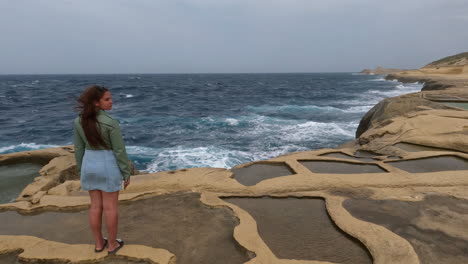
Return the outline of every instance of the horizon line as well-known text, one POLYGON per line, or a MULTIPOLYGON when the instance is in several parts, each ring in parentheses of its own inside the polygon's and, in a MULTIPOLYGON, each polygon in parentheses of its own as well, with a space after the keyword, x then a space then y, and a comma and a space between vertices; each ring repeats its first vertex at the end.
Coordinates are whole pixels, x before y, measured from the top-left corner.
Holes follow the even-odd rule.
POLYGON ((163 75, 168 74, 166 75, 189 74, 298 74, 321 73, 360 73, 356 71, 318 71, 316 72, 192 72, 170 73, 171 72, 165 73, 0 73, 0 76, 17 75, 163 75))

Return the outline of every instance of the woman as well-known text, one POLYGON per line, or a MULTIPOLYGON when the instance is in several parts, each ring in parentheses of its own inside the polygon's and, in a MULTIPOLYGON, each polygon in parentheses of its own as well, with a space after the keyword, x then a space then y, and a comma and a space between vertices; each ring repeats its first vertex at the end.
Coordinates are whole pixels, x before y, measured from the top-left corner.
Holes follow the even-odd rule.
POLYGON ((74 121, 74 136, 76 167, 81 180, 81 188, 88 191, 91 202, 89 214, 89 222, 95 241, 95 252, 102 252, 107 245, 109 254, 115 254, 125 243, 121 240, 116 238, 118 223, 118 196, 123 184, 125 189, 130 183, 130 169, 124 143, 118 122, 104 111, 112 109, 112 101, 111 94, 107 88, 100 86, 94 85, 87 88, 78 99, 78 108, 81 114, 74 121), (101 231, 103 210, 105 214, 108 239, 103 238, 101 231))

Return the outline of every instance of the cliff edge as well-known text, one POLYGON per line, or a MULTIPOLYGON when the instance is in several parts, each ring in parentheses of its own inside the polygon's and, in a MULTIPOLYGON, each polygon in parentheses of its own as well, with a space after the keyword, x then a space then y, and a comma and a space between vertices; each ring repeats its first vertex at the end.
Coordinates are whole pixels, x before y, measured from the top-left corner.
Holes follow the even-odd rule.
POLYGON ((440 59, 430 63, 419 69, 415 70, 409 70, 388 74, 386 77, 387 80, 391 80, 395 79, 401 82, 422 82, 425 84, 422 90, 424 91, 431 90, 441 90, 449 88, 468 88, 468 52, 462 53, 440 59))

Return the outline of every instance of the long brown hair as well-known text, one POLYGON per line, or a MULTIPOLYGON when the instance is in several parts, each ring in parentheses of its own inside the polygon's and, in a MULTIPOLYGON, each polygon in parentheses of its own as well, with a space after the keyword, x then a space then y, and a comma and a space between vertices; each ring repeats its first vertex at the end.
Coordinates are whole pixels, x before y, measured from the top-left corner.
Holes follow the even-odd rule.
POLYGON ((84 131, 86 138, 91 146, 95 148, 103 147, 104 148, 108 148, 99 131, 97 127, 97 114, 98 110, 94 103, 99 102, 100 98, 101 99, 108 90, 108 89, 102 86, 94 85, 87 87, 77 100, 78 104, 76 108, 80 111, 81 125, 84 131))

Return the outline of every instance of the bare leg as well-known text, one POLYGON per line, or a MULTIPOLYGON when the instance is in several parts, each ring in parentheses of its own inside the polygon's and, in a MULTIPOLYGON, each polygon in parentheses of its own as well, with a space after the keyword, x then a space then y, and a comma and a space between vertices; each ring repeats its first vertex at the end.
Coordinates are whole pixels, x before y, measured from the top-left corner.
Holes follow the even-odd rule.
POLYGON ((118 199, 119 191, 114 192, 102 192, 103 204, 104 211, 106 220, 106 224, 108 236, 108 251, 112 251, 119 246, 118 242, 116 240, 117 236, 118 224, 118 199))
POLYGON ((101 231, 102 225, 102 218, 103 206, 102 191, 98 190, 90 190, 89 192, 91 203, 89 211, 89 222, 95 241, 96 249, 101 249, 104 243, 101 231))

